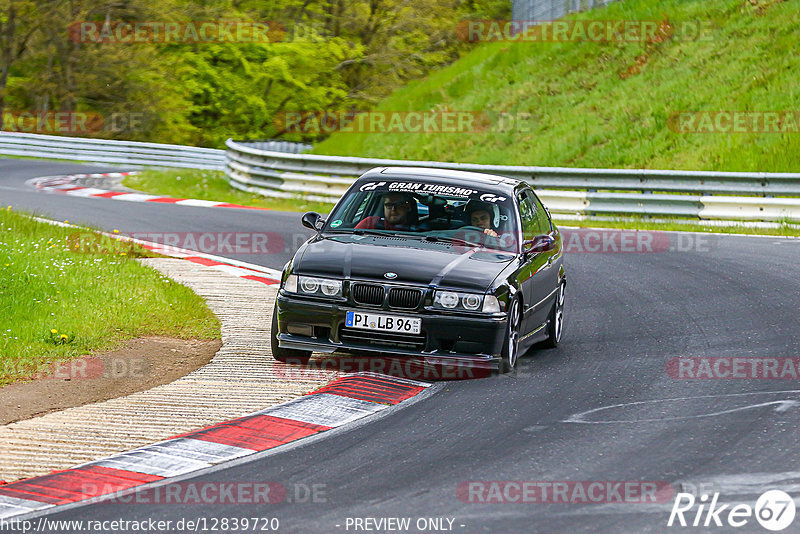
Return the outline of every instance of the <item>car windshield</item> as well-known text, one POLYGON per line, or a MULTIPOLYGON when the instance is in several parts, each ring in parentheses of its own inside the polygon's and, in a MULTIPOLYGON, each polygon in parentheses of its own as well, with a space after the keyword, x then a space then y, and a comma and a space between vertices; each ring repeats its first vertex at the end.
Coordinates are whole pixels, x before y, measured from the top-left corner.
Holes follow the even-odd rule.
POLYGON ((323 228, 324 233, 347 233, 404 236, 432 241, 443 241, 472 247, 476 246, 508 252, 518 252, 518 226, 511 196, 503 192, 474 186, 462 186, 423 180, 415 181, 386 180, 379 182, 366 182, 350 190, 338 204, 323 228))

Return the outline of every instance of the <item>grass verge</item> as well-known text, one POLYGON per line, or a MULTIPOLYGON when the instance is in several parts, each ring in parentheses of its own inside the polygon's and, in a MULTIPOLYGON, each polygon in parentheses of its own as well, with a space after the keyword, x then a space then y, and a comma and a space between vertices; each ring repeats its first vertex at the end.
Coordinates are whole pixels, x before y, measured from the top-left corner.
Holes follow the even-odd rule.
POLYGON ((56 161, 60 163, 83 164, 88 164, 89 162, 78 160, 65 159, 45 158, 30 156, 16 155, 4 154, 0 151, 0 159, 17 159, 24 160, 47 161, 56 161))
POLYGON ((759 127, 709 133, 683 133, 670 127, 673 113, 687 112, 756 111, 796 111, 800 102, 796 73, 800 70, 800 31, 800 0, 628 0, 567 17, 572 20, 660 21, 666 18, 676 30, 673 36, 649 42, 536 41, 484 43, 458 61, 400 89, 381 102, 376 109, 387 111, 480 111, 493 119, 487 128, 446 134, 391 130, 379 134, 337 132, 313 148, 316 154, 515 165, 775 172, 797 172, 800 143, 796 123, 781 119, 787 133, 758 133, 759 127), (696 34, 680 30, 692 26, 703 29, 696 34))
POLYGON ((179 198, 187 198, 218 201, 282 211, 314 211, 324 214, 329 213, 334 204, 310 201, 301 197, 283 199, 263 197, 257 194, 244 192, 231 187, 224 172, 220 171, 193 169, 179 169, 177 170, 148 170, 126 177, 123 181, 124 186, 151 194, 156 194, 179 198))
MULTIPOLYGON (((151 255, 139 247, 105 247, 106 253, 93 253, 86 245, 88 232, 39 222, 9 208, 0 210, 0 386, 34 377, 51 369, 51 365, 94 352, 119 348, 125 340, 145 336, 165 336, 182 339, 219 339, 220 323, 200 297, 187 288, 136 261, 135 257, 151 255)), ((99 243, 103 238, 92 237, 99 243)))

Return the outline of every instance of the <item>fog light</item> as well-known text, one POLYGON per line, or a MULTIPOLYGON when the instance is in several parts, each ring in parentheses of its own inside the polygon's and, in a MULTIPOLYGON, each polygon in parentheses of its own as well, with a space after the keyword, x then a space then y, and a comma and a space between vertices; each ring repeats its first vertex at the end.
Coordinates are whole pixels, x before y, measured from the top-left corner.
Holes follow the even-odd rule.
POLYGON ((291 324, 287 326, 287 332, 290 334, 303 335, 301 336, 313 337, 313 326, 305 324, 291 324))

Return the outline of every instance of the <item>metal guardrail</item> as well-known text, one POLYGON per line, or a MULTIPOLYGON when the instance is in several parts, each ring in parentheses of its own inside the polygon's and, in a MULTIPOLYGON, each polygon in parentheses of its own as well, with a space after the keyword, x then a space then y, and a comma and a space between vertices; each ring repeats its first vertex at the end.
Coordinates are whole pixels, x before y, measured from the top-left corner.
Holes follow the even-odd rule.
POLYGON ((512 0, 512 19, 522 21, 535 21, 552 20, 560 18, 572 12, 584 11, 605 5, 615 0, 512 0))
POLYGON ((226 142, 227 151, 176 145, 54 136, 0 131, 0 154, 142 166, 198 168, 225 170, 233 187, 269 196, 285 197, 299 195, 313 200, 336 201, 356 178, 373 167, 428 167, 502 175, 528 182, 554 214, 572 217, 635 215, 678 217, 700 220, 766 221, 800 221, 800 173, 749 173, 615 169, 584 169, 549 167, 485 165, 427 161, 396 160, 302 154, 310 145, 280 141, 226 142))
POLYGON ((225 150, 177 145, 100 139, 54 136, 14 132, 0 131, 0 154, 102 163, 121 164, 140 166, 152 166, 194 168, 222 170, 225 166, 225 150))
POLYGON ((442 162, 397 160, 287 153, 258 149, 250 143, 227 140, 227 172, 231 186, 269 196, 283 197, 302 195, 312 200, 336 201, 356 178, 373 167, 427 167, 486 173, 510 177, 529 182, 553 214, 573 216, 640 215, 715 220, 762 221, 800 220, 800 198, 773 198, 773 195, 800 197, 800 173, 752 173, 619 169, 587 169, 548 167, 485 165, 442 162))
POLYGON ((242 142, 242 144, 255 149, 288 153, 301 153, 311 149, 313 145, 303 143, 274 140, 257 140, 255 141, 250 141, 242 142))

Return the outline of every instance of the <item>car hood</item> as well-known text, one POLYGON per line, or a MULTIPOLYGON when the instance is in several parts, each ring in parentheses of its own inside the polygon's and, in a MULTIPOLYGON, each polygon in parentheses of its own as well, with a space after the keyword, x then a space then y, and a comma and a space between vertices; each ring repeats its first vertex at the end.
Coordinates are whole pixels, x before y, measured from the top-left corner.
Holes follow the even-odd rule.
POLYGON ((445 243, 429 243, 401 237, 361 236, 346 235, 331 237, 317 237, 308 242, 300 252, 299 262, 295 262, 293 270, 300 274, 326 276, 337 278, 372 279, 384 282, 408 283, 460 289, 485 291, 501 271, 516 257, 512 254, 498 251, 480 250, 475 251, 464 247, 445 243), (384 273, 396 273, 396 278, 387 279, 384 273))

